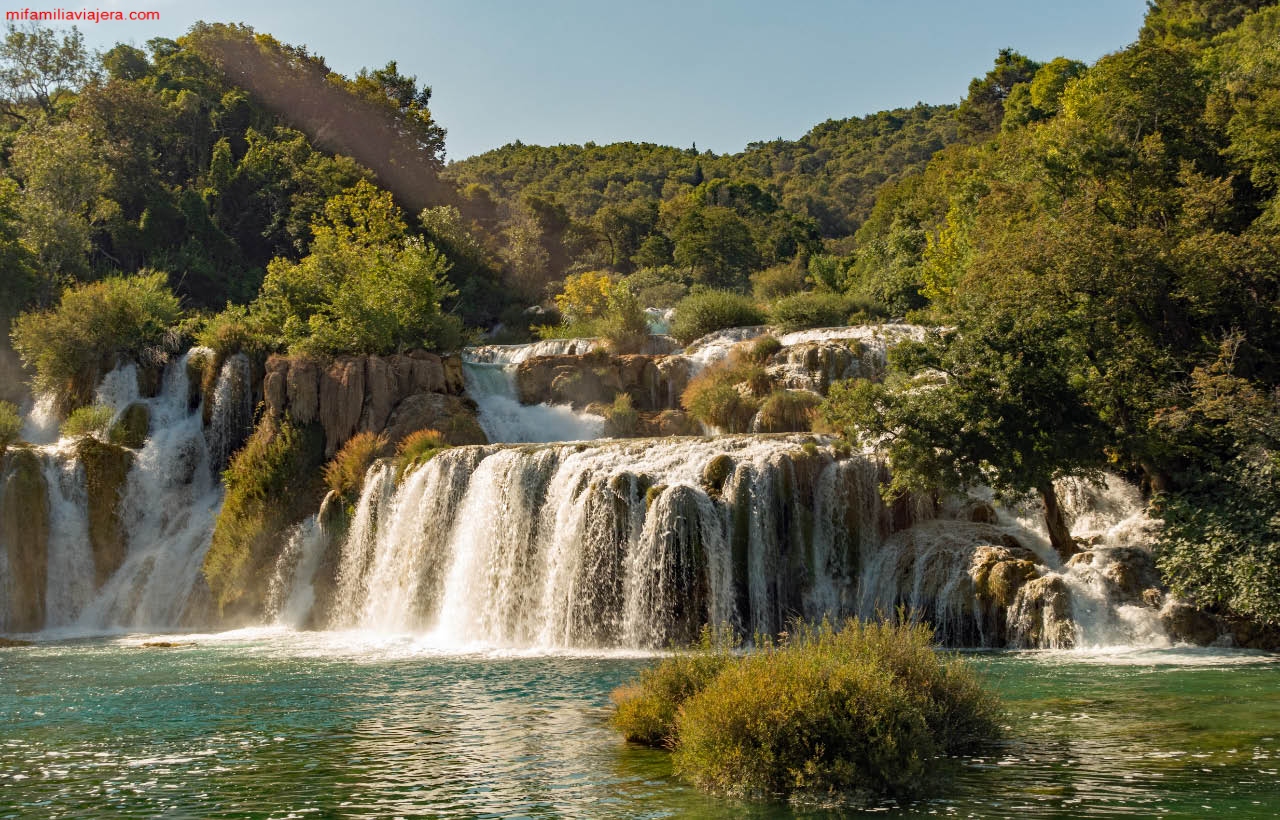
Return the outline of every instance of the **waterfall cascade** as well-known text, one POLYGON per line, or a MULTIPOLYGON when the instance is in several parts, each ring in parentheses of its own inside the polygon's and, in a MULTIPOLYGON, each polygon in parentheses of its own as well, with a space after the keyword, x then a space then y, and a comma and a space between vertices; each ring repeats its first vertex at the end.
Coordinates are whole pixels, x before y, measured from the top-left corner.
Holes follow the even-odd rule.
POLYGON ((565 339, 544 341, 525 345, 491 346, 469 349, 464 359, 464 371, 468 393, 479 407, 479 423, 491 443, 576 441, 595 439, 603 434, 604 420, 601 416, 575 411, 571 406, 546 404, 524 405, 518 400, 515 384, 515 369, 520 363, 537 356, 583 354, 595 349, 596 341, 589 339, 565 339))
POLYGON ((127 629, 172 629, 185 621, 199 585, 200 570, 222 494, 218 463, 243 438, 252 419, 252 395, 246 358, 234 355, 221 366, 207 439, 201 404, 193 407, 188 358, 206 353, 197 349, 165 366, 155 397, 140 396, 137 367, 125 362, 104 377, 95 399, 114 410, 113 425, 133 408, 142 408, 147 430, 145 441, 137 451, 103 444, 86 451, 85 442, 65 439, 29 451, 40 462, 47 492, 46 586, 43 627, 55 630, 92 631, 127 629), (123 470, 120 481, 95 490, 86 472, 96 455, 123 470), (113 542, 119 542, 119 555, 105 555, 113 542))
MULTIPOLYGON (((269 621, 288 626, 423 633, 439 646, 584 647, 652 648, 691 639, 705 623, 727 623, 746 636, 785 629, 792 618, 905 613, 934 623, 942 640, 955 645, 1053 647, 1164 643, 1159 582, 1147 549, 1153 527, 1138 490, 1112 477, 1104 487, 1064 481, 1058 494, 1084 551, 1064 564, 1049 547, 1036 508, 1005 508, 982 496, 883 503, 879 494, 886 468, 871 454, 848 454, 810 434, 599 440, 603 419, 562 406, 519 404, 513 384, 513 368, 533 357, 589 352, 592 340, 559 341, 468 350, 464 378, 492 444, 448 449, 402 477, 388 462, 373 465, 349 514, 337 503, 291 528, 274 556, 262 609, 269 621)), ((217 475, 249 431, 253 417, 253 373, 243 355, 223 362, 215 388, 202 399, 191 382, 194 358, 213 359, 196 349, 167 366, 153 396, 142 395, 136 367, 124 363, 105 377, 95 399, 115 410, 116 420, 143 417, 146 436, 134 449, 62 439, 6 457, 0 497, 0 630, 29 631, 13 613, 37 607, 36 627, 80 632, 203 625, 201 568, 223 492, 217 475), (38 574, 9 546, 36 496, 45 509, 38 574), (112 503, 103 505, 102 452, 118 472, 112 503)), ((923 332, 908 325, 810 331, 782 336, 781 364, 814 379, 812 363, 800 359, 833 344, 857 355, 832 357, 830 378, 847 377, 849 368, 881 368, 889 345, 923 332)), ((681 355, 703 367, 762 330, 754 327, 715 334, 681 355)), ((38 407, 30 426, 35 433, 50 426, 38 407)))
POLYGON ((1091 582, 1105 593, 1105 575, 1092 565, 1056 566, 1044 540, 1017 522, 986 524, 957 519, 925 497, 889 507, 878 496, 885 468, 869 455, 843 456, 805 436, 728 436, 715 439, 623 440, 573 445, 465 447, 446 451, 399 481, 386 463, 372 467, 345 536, 330 547, 338 553, 334 600, 316 602, 331 628, 423 633, 438 646, 587 647, 653 648, 693 638, 704 623, 727 623, 746 636, 783 630, 792 618, 875 616, 903 610, 935 624, 942 639, 956 645, 1001 646, 1084 645, 1163 640, 1155 608, 1136 606, 1128 613, 1113 600, 1099 612, 1085 590, 1091 582))

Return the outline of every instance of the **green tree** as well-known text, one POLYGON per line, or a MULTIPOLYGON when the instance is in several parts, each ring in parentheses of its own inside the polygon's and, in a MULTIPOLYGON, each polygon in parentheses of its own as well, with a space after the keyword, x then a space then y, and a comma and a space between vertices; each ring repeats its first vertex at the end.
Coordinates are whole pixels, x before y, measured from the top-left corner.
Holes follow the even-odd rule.
POLYGON ((54 30, 33 24, 23 29, 9 23, 4 39, 0 44, 0 98, 6 114, 20 120, 28 119, 27 107, 33 105, 48 115, 54 114, 60 102, 89 79, 94 66, 84 45, 83 36, 75 26, 60 37, 54 30))

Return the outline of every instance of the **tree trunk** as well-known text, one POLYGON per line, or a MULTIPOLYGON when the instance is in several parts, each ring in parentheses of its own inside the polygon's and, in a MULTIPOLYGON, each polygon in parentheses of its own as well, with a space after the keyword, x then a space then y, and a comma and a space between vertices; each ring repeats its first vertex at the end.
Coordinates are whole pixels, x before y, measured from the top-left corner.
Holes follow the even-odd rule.
POLYGON ((1045 507, 1045 520, 1052 546, 1064 562, 1080 550, 1071 535, 1062 513, 1052 482, 1046 482, 1039 489, 1045 507))

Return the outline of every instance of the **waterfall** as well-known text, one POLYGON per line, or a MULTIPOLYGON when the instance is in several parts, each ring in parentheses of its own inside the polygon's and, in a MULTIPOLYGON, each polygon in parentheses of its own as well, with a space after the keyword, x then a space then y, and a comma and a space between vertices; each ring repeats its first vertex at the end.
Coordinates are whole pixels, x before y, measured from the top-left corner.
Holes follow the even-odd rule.
POLYGON ((657 647, 695 637, 702 623, 730 623, 744 634, 778 631, 794 616, 820 616, 831 601, 852 600, 847 590, 816 592, 817 586, 850 585, 857 547, 838 535, 847 516, 870 514, 862 529, 870 538, 888 525, 877 492, 878 463, 859 455, 839 462, 831 448, 805 448, 803 437, 728 437, 716 440, 620 441, 529 447, 462 447, 443 452, 396 484, 390 465, 376 465, 370 470, 340 553, 333 626, 427 633, 442 646, 481 644, 556 647, 589 646, 657 647), (822 569, 814 568, 805 533, 823 532, 822 569), (703 473, 719 457, 730 461, 720 487, 703 473))
MULTIPOLYGON (((239 402, 215 401, 211 429, 222 431, 207 442, 200 409, 190 409, 187 360, 187 355, 165 369, 159 394, 146 402, 150 412, 150 435, 136 456, 121 499, 120 518, 126 541, 124 561, 78 618, 77 625, 83 629, 172 628, 181 623, 196 586, 223 490, 213 470, 214 452, 221 458, 243 409, 239 402)), ((234 356, 224 364, 214 396, 233 396, 236 383, 247 384, 247 361, 234 356)))
POLYGON ((248 357, 243 354, 236 354, 226 359, 222 366, 214 391, 209 425, 205 433, 209 458, 209 465, 215 475, 220 475, 228 465, 232 456, 243 444, 253 429, 254 408, 251 366, 248 357))
POLYGON ((576 411, 568 405, 522 405, 517 397, 515 374, 519 363, 538 355, 563 355, 567 352, 584 353, 594 348, 594 340, 549 340, 528 345, 494 346, 468 349, 464 361, 464 372, 468 394, 479 406, 478 421, 490 441, 496 443, 545 442, 591 440, 602 436, 604 428, 604 419, 597 415, 576 411))
POLYGON ((290 529, 284 546, 277 559, 268 588, 268 596, 265 607, 268 619, 278 625, 299 629, 306 626, 315 601, 313 581, 322 559, 328 536, 317 515, 309 517, 290 529))

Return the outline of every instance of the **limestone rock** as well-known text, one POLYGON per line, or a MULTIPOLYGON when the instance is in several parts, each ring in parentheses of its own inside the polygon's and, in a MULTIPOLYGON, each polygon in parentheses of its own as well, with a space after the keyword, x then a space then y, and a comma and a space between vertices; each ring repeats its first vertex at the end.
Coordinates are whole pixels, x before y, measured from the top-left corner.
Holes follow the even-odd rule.
POLYGON ((325 455, 330 458, 357 430, 363 410, 365 381, 365 359, 348 357, 336 360, 325 370, 321 377, 319 400, 319 419, 325 433, 325 455))
POLYGON ((85 470, 88 503, 89 537, 94 559, 95 575, 95 586, 100 587, 119 569, 126 556, 127 545, 121 515, 121 503, 134 456, 126 449, 85 437, 76 444, 76 453, 85 470))
POLYGON ((48 565, 49 513, 48 488, 43 474, 40 456, 28 448, 10 448, 0 459, 0 534, 0 543, 6 547, 12 594, 7 601, 0 601, 0 622, 6 630, 18 632, 32 632, 41 629, 44 623, 48 565))
POLYGON ((1210 614, 1182 601, 1170 600, 1160 613, 1161 624, 1170 637, 1177 641, 1203 646, 1211 645, 1218 638, 1221 631, 1217 620, 1210 614))
MULTIPOLYGON (((406 396, 419 392, 428 392, 441 393, 448 392, 444 362, 438 355, 424 351, 415 351, 409 354, 412 360, 411 378, 406 396)), ((461 379, 461 362, 459 358, 457 378, 461 379)))
POLYGON ((385 433, 392 446, 411 433, 424 429, 435 429, 442 433, 449 444, 456 445, 487 444, 487 440, 477 419, 478 411, 474 402, 460 397, 436 393, 418 393, 403 400, 391 414, 385 433))
POLYGON ((1028 581, 1018 590, 1008 616, 1011 641, 1014 645, 1027 648, 1046 648, 1065 649, 1072 648, 1075 643, 1075 624, 1071 617, 1072 608, 1070 591, 1060 576, 1042 576, 1028 581))
POLYGON ((289 359, 278 356, 271 356, 267 361, 263 387, 264 399, 267 409, 270 414, 278 417, 284 414, 288 405, 287 386, 289 370, 292 368, 289 359))
POLYGON ((362 431, 378 432, 383 429, 397 400, 398 385, 396 375, 387 359, 375 356, 368 356, 365 362, 365 380, 363 409, 358 428, 362 431))
POLYGON ((465 379, 462 358, 456 354, 442 358, 446 392, 452 395, 461 395, 465 393, 465 379))
POLYGON ((308 424, 316 420, 319 414, 319 383, 320 367, 316 361, 303 357, 296 357, 289 362, 286 387, 288 408, 293 419, 301 424, 308 424))

